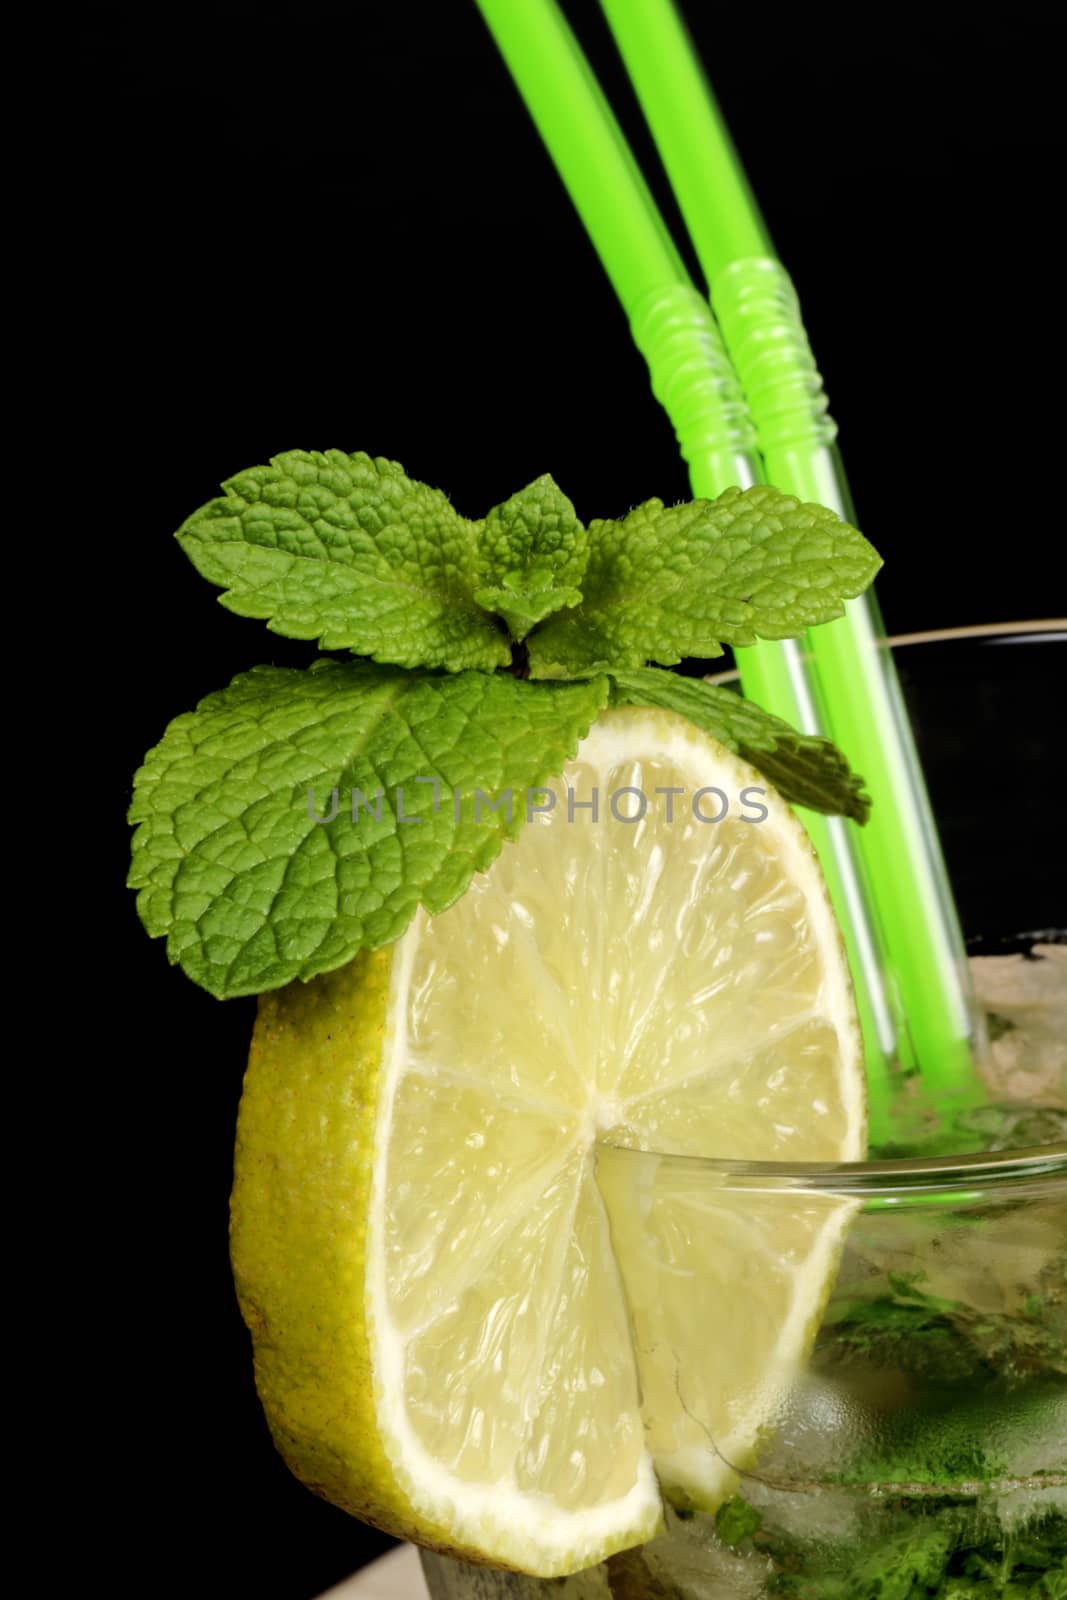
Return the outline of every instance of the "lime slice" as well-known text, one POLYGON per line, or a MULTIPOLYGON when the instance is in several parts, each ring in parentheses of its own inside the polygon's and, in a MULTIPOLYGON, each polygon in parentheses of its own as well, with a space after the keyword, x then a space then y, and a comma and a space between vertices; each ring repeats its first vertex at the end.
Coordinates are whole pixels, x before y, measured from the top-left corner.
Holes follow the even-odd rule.
POLYGON ((291 1468, 313 1488, 358 1515, 423 1544, 545 1576, 572 1572, 655 1535, 662 1522, 659 1477, 704 1506, 731 1492, 731 1468, 754 1448, 808 1339, 829 1284, 843 1212, 749 1206, 702 1181, 698 1169, 634 1156, 616 1147, 746 1159, 852 1159, 863 1149, 864 1101, 859 1036, 841 943, 812 851, 795 816, 757 774, 677 715, 621 709, 600 719, 553 791, 557 797, 445 915, 416 918, 400 941, 316 982, 263 997, 240 1116, 233 1210, 233 1261, 268 1421, 291 1468))

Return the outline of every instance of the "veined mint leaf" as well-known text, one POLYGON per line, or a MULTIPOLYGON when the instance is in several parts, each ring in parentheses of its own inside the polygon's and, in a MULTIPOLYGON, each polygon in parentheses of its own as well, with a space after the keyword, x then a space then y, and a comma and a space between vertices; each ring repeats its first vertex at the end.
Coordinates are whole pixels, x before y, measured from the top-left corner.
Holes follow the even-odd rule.
POLYGON ((496 857, 504 839, 515 836, 526 815, 527 793, 560 771, 609 697, 608 680, 537 686, 505 674, 431 675, 366 664, 319 661, 308 671, 259 666, 172 722, 137 774, 130 821, 137 824, 129 884, 139 889, 138 910, 151 936, 166 936, 169 959, 218 998, 257 993, 336 968, 362 948, 377 948, 401 935, 420 903, 433 914, 445 910, 496 857), (512 790, 511 815, 503 797, 512 790))
POLYGON ((570 500, 564 495, 549 474, 544 474, 487 513, 481 533, 478 572, 479 583, 486 586, 504 584, 515 575, 526 581, 549 576, 560 587, 580 586, 588 555, 588 535, 570 500))
POLYGON ((534 625, 561 608, 577 605, 581 599, 580 586, 588 555, 588 536, 571 503, 547 473, 489 512, 481 532, 476 602, 504 618, 515 640, 522 640, 534 625))
POLYGON ((725 688, 652 668, 612 672, 612 704, 659 707, 680 713, 740 757, 755 766, 788 801, 823 813, 844 815, 862 824, 869 818, 870 799, 863 791, 864 780, 852 772, 844 755, 826 738, 801 734, 780 719, 725 688))
POLYGON ((510 662, 510 644, 502 628, 474 601, 480 525, 458 515, 443 492, 408 478, 398 463, 360 453, 291 451, 227 481, 224 494, 193 513, 179 529, 178 539, 200 573, 225 589, 220 601, 237 614, 266 620, 273 631, 401 666, 492 669, 510 662))
POLYGON ((543 587, 520 588, 521 578, 516 577, 514 582, 496 589, 484 589, 476 591, 475 598, 478 603, 504 619, 513 638, 521 642, 536 624, 555 611, 580 604, 582 594, 578 589, 543 587))
POLYGON ((656 498, 636 508, 622 521, 593 521, 589 527, 589 555, 582 584, 583 600, 579 608, 544 622, 528 640, 531 677, 569 677, 613 667, 637 667, 651 660, 670 665, 687 656, 708 658, 721 654, 721 642, 740 645, 795 636, 808 627, 841 615, 844 600, 863 592, 878 569, 881 560, 863 536, 824 507, 803 503, 773 487, 762 485, 744 490, 730 489, 714 501, 699 500, 667 508, 656 498))

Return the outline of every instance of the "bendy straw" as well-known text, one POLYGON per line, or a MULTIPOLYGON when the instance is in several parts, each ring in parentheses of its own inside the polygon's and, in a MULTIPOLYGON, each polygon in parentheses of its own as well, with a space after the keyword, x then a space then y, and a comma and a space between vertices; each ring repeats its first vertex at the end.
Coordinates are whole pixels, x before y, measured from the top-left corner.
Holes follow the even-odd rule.
MULTIPOLYGON (((526 0, 519 8, 504 0, 478 0, 481 9, 631 320, 634 337, 649 362, 653 389, 672 417, 696 495, 713 496, 732 484, 752 482, 757 473, 751 424, 706 302, 693 290, 621 133, 570 30, 552 0, 526 0)), ((871 909, 869 888, 854 852, 856 830, 837 820, 805 813, 805 819, 820 855, 843 927, 863 1017, 872 1100, 872 1123, 880 1132, 887 1103, 889 1061, 914 1059, 914 1047, 900 1023, 885 957, 883 928, 871 909)), ((826 731, 799 645, 762 644, 742 653, 745 687, 750 696, 809 731, 826 731)), ((968 1012, 959 973, 950 973, 942 1003, 950 1022, 941 1032, 957 1042, 966 1036, 968 1012)), ((731 248, 769 248, 751 204, 735 212, 738 221, 731 248)), ((927 1011, 938 1003, 927 992, 927 1011)), ((737 174, 731 157, 725 170, 737 174)))
POLYGON ((512 4, 507 0, 479 0, 480 8, 592 240, 623 308, 636 319, 635 336, 665 394, 659 396, 669 411, 681 409, 676 424, 685 439, 684 447, 702 460, 706 472, 723 488, 754 481, 755 436, 741 393, 704 297, 698 294, 608 104, 563 16, 553 4, 512 4), (683 398, 680 392, 689 377, 694 379, 683 398))
MULTIPOLYGON (((696 494, 713 498, 732 485, 747 485, 758 478, 754 430, 706 300, 695 291, 673 246, 621 132, 566 23, 550 0, 514 7, 505 0, 479 0, 482 9, 630 319, 634 339, 648 360, 653 390, 671 416, 696 494)), ((888 1100, 887 1070, 894 1053, 892 1017, 877 947, 851 851, 851 840, 841 820, 804 812, 804 820, 818 850, 843 927, 863 1021, 873 1118, 888 1100)), ((786 647, 775 646, 756 658, 771 677, 777 671, 789 721, 802 722, 803 706, 786 698, 796 677, 781 658, 786 647)))
MULTIPOLYGON (((750 409, 767 480, 801 498, 820 502, 851 518, 850 498, 834 443, 835 431, 790 280, 775 255, 726 128, 672 0, 600 0, 659 151, 708 282, 711 303, 750 409)), ((870 822, 857 836, 857 848, 898 994, 903 1061, 920 1069, 926 1086, 944 1099, 967 1097, 975 1086, 971 1055, 979 1039, 960 931, 917 757, 873 594, 848 603, 844 618, 809 632, 806 641, 812 690, 825 731, 865 776, 875 801, 870 822)), ((749 651, 740 651, 737 662, 745 681, 749 651)))

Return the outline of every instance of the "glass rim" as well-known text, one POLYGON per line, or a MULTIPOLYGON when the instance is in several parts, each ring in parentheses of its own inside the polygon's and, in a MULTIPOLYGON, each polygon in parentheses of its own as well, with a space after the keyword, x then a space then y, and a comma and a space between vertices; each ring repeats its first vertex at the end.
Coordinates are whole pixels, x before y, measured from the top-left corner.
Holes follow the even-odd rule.
MULTIPOLYGON (((842 1163, 780 1162, 744 1162, 639 1151, 622 1146, 598 1145, 596 1150, 624 1150, 627 1158, 683 1175, 699 1176, 709 1187, 754 1193, 793 1193, 881 1201, 888 1204, 945 1196, 978 1198, 988 1192, 1009 1190, 1016 1196, 1061 1189, 1067 1182, 1067 1142, 1000 1152, 926 1158, 903 1158, 842 1163)), ((991 641, 1029 636, 1067 636, 1066 617, 968 625, 885 637, 879 644, 896 650, 905 647, 985 638, 991 641)), ((723 684, 738 680, 737 670, 709 675, 704 681, 723 684)))
MULTIPOLYGON (((992 642, 999 638, 1009 641, 1013 638, 1045 636, 1054 639, 1060 636, 1067 638, 1067 617, 965 625, 944 629, 923 631, 905 634, 890 635, 876 641, 877 647, 897 650, 912 646, 981 639, 988 639, 992 642)), ((723 671, 706 675, 703 681, 721 686, 738 681, 739 673, 735 667, 723 671)))
POLYGON ((976 1200, 991 1192, 1009 1191, 1017 1197, 1067 1188, 1067 1141, 1020 1149, 928 1158, 903 1158, 836 1163, 739 1161, 698 1156, 674 1155, 603 1142, 594 1147, 598 1161, 602 1153, 619 1154, 648 1173, 663 1172, 699 1180, 706 1188, 767 1194, 800 1194, 901 1203, 939 1196, 976 1200))

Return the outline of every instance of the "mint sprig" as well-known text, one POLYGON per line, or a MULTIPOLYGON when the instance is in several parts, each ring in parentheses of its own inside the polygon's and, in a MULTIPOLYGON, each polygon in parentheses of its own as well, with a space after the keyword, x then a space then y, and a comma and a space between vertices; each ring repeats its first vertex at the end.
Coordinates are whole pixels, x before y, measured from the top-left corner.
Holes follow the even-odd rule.
POLYGON ((183 524, 177 538, 200 572, 223 589, 222 604, 283 634, 363 657, 356 662, 316 661, 308 671, 257 667, 171 724, 135 778, 132 884, 145 926, 194 980, 219 997, 256 993, 323 973, 400 936, 419 905, 437 914, 458 898, 524 823, 528 793, 558 774, 608 702, 675 709, 758 767, 792 801, 864 821, 869 807, 860 781, 828 740, 808 738, 725 690, 655 670, 689 654, 718 655, 723 643, 787 637, 834 615, 869 582, 880 560, 861 535, 830 512, 764 486, 669 508, 652 499, 618 522, 583 522, 547 474, 474 521, 459 514, 442 492, 408 477, 400 464, 361 453, 291 451, 237 476, 183 524))
POLYGON ((409 478, 398 463, 360 453, 292 451, 228 480, 223 493, 186 519, 177 538, 200 573, 223 588, 222 604, 242 615, 264 619, 278 633, 400 666, 491 671, 510 664, 513 644, 529 638, 529 676, 557 678, 721 654, 723 646, 790 637, 841 614, 843 601, 864 591, 881 561, 864 537, 830 511, 763 485, 670 507, 651 499, 620 521, 598 520, 583 528, 571 503, 546 474, 476 522, 459 515, 442 492, 409 478))

